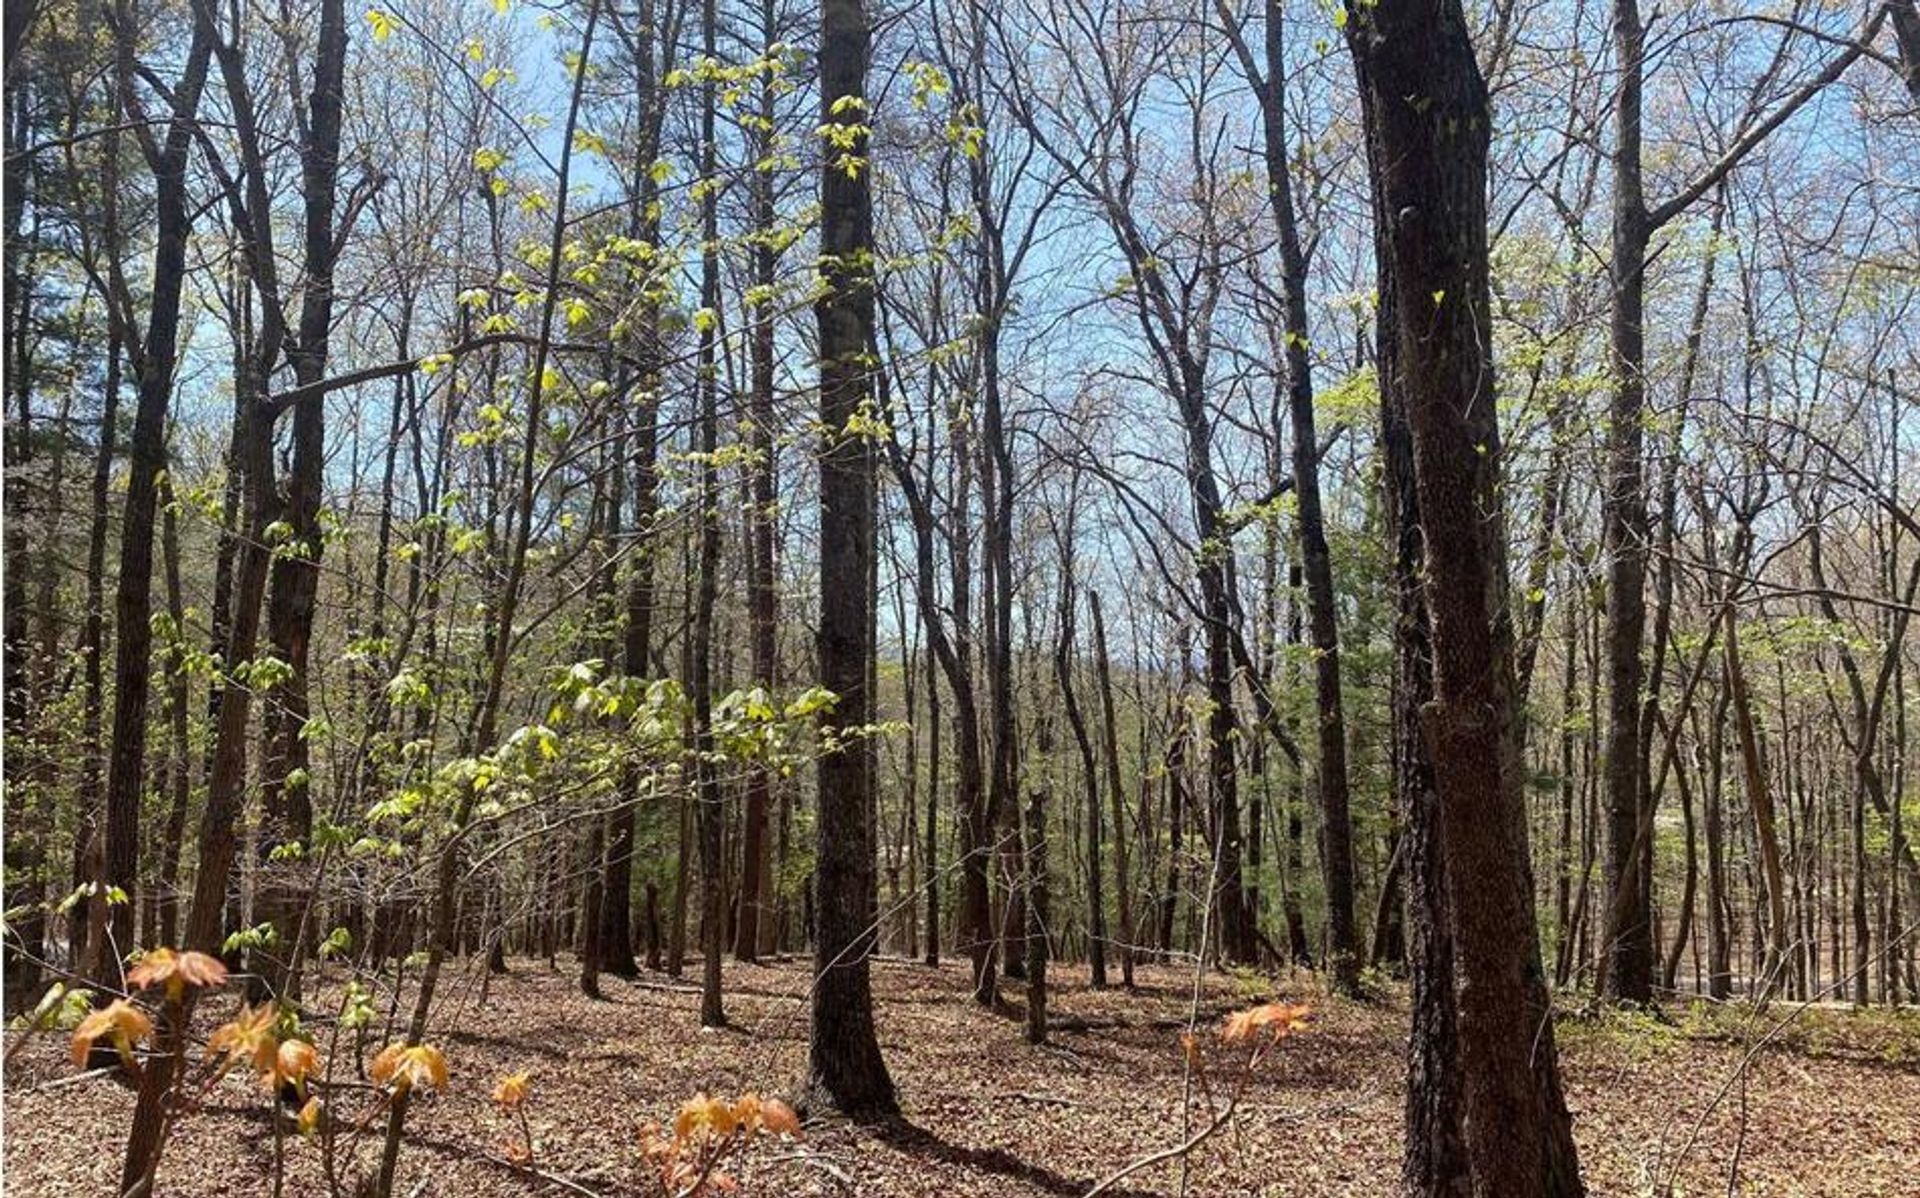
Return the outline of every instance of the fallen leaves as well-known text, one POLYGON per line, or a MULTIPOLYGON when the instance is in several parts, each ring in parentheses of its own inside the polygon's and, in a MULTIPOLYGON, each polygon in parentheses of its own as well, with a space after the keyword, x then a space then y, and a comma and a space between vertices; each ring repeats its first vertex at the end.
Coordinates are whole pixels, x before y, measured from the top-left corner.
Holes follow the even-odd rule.
MULTIPOLYGON (((745 1195, 804 1198, 856 1193, 865 1198, 1035 1198, 1080 1193, 1140 1157, 1184 1142, 1211 1120, 1203 1104, 1183 1102, 1180 1036, 1190 1025, 1191 973, 1142 964, 1138 992, 1088 990, 1083 968, 1054 971, 1055 1049, 1035 1050, 1021 1039, 1019 1021, 972 1005, 964 961, 939 970, 882 957, 873 967, 879 1031, 909 1124, 871 1129, 819 1121, 794 1145, 764 1134, 721 1166, 745 1195)), ((742 1032, 695 1036, 698 991, 650 973, 638 984, 608 982, 606 1001, 581 999, 568 972, 516 960, 481 1005, 451 1005, 436 1020, 435 1043, 461 1065, 448 1101, 415 1105, 395 1190, 506 1198, 527 1194, 534 1143, 540 1170, 601 1193, 634 1193, 635 1121, 652 1112, 666 1124, 702 1089, 737 1123, 755 1118, 750 1092, 758 1088, 760 1126, 779 1133, 791 1113, 765 1095, 805 1072, 807 963, 726 966, 730 1010, 742 1032), (525 1085, 511 1114, 489 1114, 488 1096, 518 1077, 525 1085)), ((1590 1193, 1635 1194, 1643 1177, 1674 1175, 1685 1193, 1726 1193, 1728 1164, 1738 1153, 1743 1193, 1911 1198, 1904 1167, 1920 1155, 1920 1028, 1885 1015, 1809 1012, 1807 1030, 1755 1060, 1744 1081, 1744 1102, 1708 1103, 1747 1050, 1747 1021, 1683 1019, 1656 1044, 1633 1028, 1563 1022, 1562 1062, 1590 1193), (1698 1142, 1680 1151, 1700 1115, 1698 1142)), ((1197 1050, 1248 1049, 1284 1027, 1288 1042, 1251 1083, 1231 1123, 1185 1156, 1138 1170, 1109 1192, 1141 1197, 1188 1194, 1276 1198, 1351 1198, 1391 1192, 1399 1176, 1407 1015, 1404 1002, 1351 1003, 1311 996, 1311 1035, 1276 1010, 1254 1015, 1242 983, 1220 976, 1200 987, 1197 1050), (1252 1038, 1229 1041, 1230 1024, 1252 1038)), ((114 1195, 118 1164, 89 1151, 103 1126, 123 1127, 133 1099, 127 1088, 96 1081, 37 1091, 35 1085, 70 1074, 63 1038, 44 1036, 7 1065, 5 1167, 9 1195, 114 1195)), ((212 1089, 177 1129, 162 1192, 257 1194, 259 1159, 248 1147, 262 1101, 251 1074, 212 1089)), ((236 1069, 258 1069, 247 1027, 272 1032, 273 1009, 241 1011, 233 999, 200 1003, 202 1035, 235 1022, 236 1069)), ((288 1193, 326 1192, 315 1150, 289 1154, 288 1193)), ((325 1089, 300 1115, 301 1131, 352 1118, 325 1089)), ((322 1010, 338 1005, 339 973, 313 978, 307 1003, 322 1010)), ((332 1075, 356 1077, 343 1041, 332 1075)), ((412 1085, 432 1084, 431 1067, 415 1061, 412 1085)), ((722 1123, 718 1109, 701 1108, 701 1125, 722 1123)), ((1307 974, 1264 983, 1312 985, 1307 974)), ((363 1061, 391 1050, 375 1038, 363 1061)))

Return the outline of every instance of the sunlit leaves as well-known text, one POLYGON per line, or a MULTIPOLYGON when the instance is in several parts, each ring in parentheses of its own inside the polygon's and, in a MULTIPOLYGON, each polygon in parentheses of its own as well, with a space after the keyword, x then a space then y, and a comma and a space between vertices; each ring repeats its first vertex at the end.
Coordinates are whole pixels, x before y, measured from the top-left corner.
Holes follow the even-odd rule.
POLYGON ((362 983, 350 980, 346 985, 339 1014, 339 1024, 343 1029, 355 1031, 369 1027, 378 1014, 371 991, 362 983))
POLYGON ((641 1128, 643 1156, 657 1171, 664 1190, 681 1198, 733 1190, 736 1182, 718 1166, 757 1136, 799 1137, 801 1129, 797 1115, 786 1103, 748 1092, 732 1103, 702 1092, 682 1105, 668 1129, 649 1123, 641 1128))
POLYGON ((216 988, 224 985, 228 975, 227 967, 218 959, 203 953, 192 951, 178 952, 162 946, 145 953, 127 976, 128 984, 138 990, 160 984, 170 1002, 180 1002, 188 988, 216 988))
POLYGON ((10 1029, 23 1032, 73 1029, 92 1009, 94 991, 81 987, 70 987, 64 983, 56 982, 45 992, 32 1010, 16 1017, 8 1023, 10 1029))
POLYGON ((444 1056, 438 1048, 429 1044, 410 1045, 403 1042, 396 1042, 389 1045, 376 1056, 369 1068, 369 1076, 377 1083, 391 1086, 397 1093, 428 1084, 436 1089, 444 1089, 448 1081, 448 1070, 444 1056))
POLYGON ((96 1043, 104 1038, 110 1042, 129 1070, 137 1068, 133 1055, 133 1046, 153 1033, 153 1022, 142 1010, 123 999, 116 999, 107 1006, 86 1016, 74 1030, 71 1047, 74 1064, 81 1065, 87 1061, 96 1043))
POLYGON ((392 17, 380 9, 369 8, 364 15, 375 43, 386 41, 396 27, 392 17))
POLYGON ((501 1079, 494 1089, 491 1096, 495 1103, 508 1110, 517 1109, 524 1103, 530 1091, 531 1079, 527 1072, 522 1071, 507 1076, 501 1079))
POLYGON ((1226 1019, 1221 1030, 1221 1038, 1228 1043, 1248 1043, 1258 1040, 1276 1043, 1307 1027, 1312 1019, 1311 1009, 1305 1004, 1276 1002, 1261 1005, 1235 1013, 1226 1019))
POLYGON ((279 941, 278 931, 271 922, 263 922, 234 932, 226 937, 222 947, 223 952, 229 954, 266 950, 276 947, 279 941))

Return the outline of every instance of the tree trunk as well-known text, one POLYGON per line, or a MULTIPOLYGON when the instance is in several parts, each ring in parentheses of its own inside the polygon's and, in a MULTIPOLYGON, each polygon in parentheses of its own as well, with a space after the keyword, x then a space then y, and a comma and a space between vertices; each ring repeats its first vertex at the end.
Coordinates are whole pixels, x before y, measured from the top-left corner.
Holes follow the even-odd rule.
MULTIPOLYGON (((874 655, 874 616, 867 579, 875 552, 873 456, 867 438, 848 426, 871 405, 872 384, 865 364, 874 333, 871 176, 865 159, 869 114, 864 93, 871 40, 863 0, 824 0, 819 61, 823 123, 836 130, 821 171, 821 272, 827 288, 816 302, 823 444, 820 453, 820 608, 817 652, 822 685, 838 697, 825 723, 828 732, 861 729, 872 720, 873 697, 868 690, 868 666, 874 655)), ((872 745, 858 732, 832 746, 819 760, 816 841, 815 983, 812 991, 807 1097, 860 1119, 891 1116, 899 1109, 874 1028, 868 953, 876 918, 872 745)))
POLYGON ((1137 932, 1133 918, 1131 872, 1129 863, 1123 785, 1118 746, 1117 720, 1110 673, 1109 647, 1099 591, 1089 589, 1089 601, 1095 645, 1095 663, 1102 710, 1103 749, 1107 776, 1113 845, 1114 886, 1117 900, 1123 986, 1130 990, 1134 987, 1134 948, 1137 932))
POLYGON ((1394 554, 1394 663, 1391 698, 1391 766, 1403 820, 1402 848, 1408 884, 1408 958, 1412 1023, 1407 1059, 1406 1134, 1402 1166, 1402 1190, 1409 1195, 1468 1195, 1472 1190, 1463 1132, 1453 943, 1441 828, 1442 810, 1421 725, 1422 713, 1433 700, 1431 631, 1421 592, 1422 540, 1412 438, 1405 400, 1406 383, 1400 372, 1391 255, 1382 218, 1376 243, 1379 298, 1377 349, 1386 522, 1394 554))
MULTIPOLYGON (((746 551, 751 678, 754 685, 772 691, 777 684, 777 616, 775 563, 775 307, 770 298, 753 308, 749 345, 751 382, 748 439, 751 455, 746 551)), ((757 957, 763 942, 762 924, 770 903, 771 883, 767 833, 771 772, 756 766, 747 778, 743 819, 742 868, 734 956, 749 962, 757 957)), ((776 219, 771 167, 753 170, 750 183, 754 231, 771 233, 776 219)), ((754 134, 755 161, 772 159, 777 76, 767 72, 760 90, 760 129, 754 134)), ((771 236, 755 240, 752 262, 754 286, 770 295, 777 279, 778 255, 771 236)), ((763 37, 769 48, 778 38, 777 15, 772 0, 762 0, 760 16, 763 37)))
MULTIPOLYGON (((710 77, 702 86, 701 137, 701 175, 711 185, 703 188, 701 205, 702 235, 701 297, 708 319, 702 323, 698 347, 699 443, 699 571, 691 634, 690 688, 694 712, 694 767, 701 866, 702 1027, 724 1026, 721 984, 721 957, 723 950, 723 833, 725 809, 713 753, 712 645, 720 550, 719 487, 714 455, 717 449, 717 371, 719 288, 717 211, 718 175, 716 132, 717 85, 710 77)), ((716 62, 716 0, 704 0, 702 23, 704 55, 716 62)))
POLYGON ((1322 869, 1328 909, 1328 962, 1336 990, 1349 995, 1358 991, 1360 964, 1354 917, 1355 902, 1346 741, 1334 585, 1321 501, 1308 320, 1307 261, 1296 218, 1286 133, 1284 84, 1286 77, 1282 9, 1277 3, 1267 8, 1264 26, 1264 74, 1245 63, 1261 109, 1269 198, 1276 225, 1280 253, 1286 398, 1292 433, 1292 475, 1314 663, 1322 869))
MULTIPOLYGON (((109 492, 120 398, 120 344, 117 335, 109 334, 101 423, 91 482, 91 507, 86 569, 86 589, 83 639, 83 706, 82 729, 86 757, 82 770, 80 825, 85 828, 95 820, 105 782, 102 727, 103 695, 102 661, 105 635, 104 562, 108 529, 109 492)), ((94 947, 95 959, 89 967, 90 976, 104 986, 120 985, 120 961, 136 946, 132 936, 134 887, 139 878, 137 833, 131 845, 109 839, 108 848, 126 856, 103 861, 100 885, 119 887, 128 898, 113 907, 105 925, 108 932, 94 947)), ((104 898, 98 897, 86 905, 89 915, 102 908, 104 898)))
MULTIPOLYGON (((157 936, 148 936, 147 943, 174 946, 178 929, 178 883, 192 783, 189 667, 182 651, 176 651, 169 663, 169 717, 172 745, 168 786, 169 799, 168 812, 160 840, 160 864, 155 889, 157 936)), ((186 608, 181 578, 179 529, 171 483, 165 483, 161 498, 163 509, 163 568, 169 613, 177 636, 185 637, 186 608)))
POLYGON ((1391 282, 1395 366, 1410 432, 1424 548, 1425 597, 1432 638, 1434 697, 1421 711, 1441 814, 1440 843, 1455 951, 1459 1064, 1467 1160, 1477 1195, 1575 1195, 1583 1192, 1567 1111, 1559 1087, 1553 1028, 1535 927, 1512 665, 1513 631, 1505 593, 1499 432, 1494 412, 1486 212, 1488 99, 1458 0, 1386 0, 1349 9, 1347 34, 1360 80, 1375 195, 1391 282))
POLYGON ((1026 814, 1026 850, 1024 855, 1027 873, 1024 883, 1027 893, 1025 939, 1027 1009, 1025 1027, 1027 1042, 1038 1045, 1046 1043, 1048 1032, 1047 998, 1048 930, 1049 900, 1045 792, 1037 788, 1030 793, 1026 814))
MULTIPOLYGON (((1104 990, 1108 984, 1106 955, 1107 941, 1101 866, 1101 831, 1099 775, 1092 741, 1073 681, 1073 656, 1077 605, 1071 567, 1071 544, 1074 536, 1071 513, 1061 548, 1061 587, 1058 636, 1054 663, 1064 709, 1079 752, 1087 816, 1086 842, 1087 860, 1088 946, 1091 987, 1104 990)), ((1044 883, 1044 869, 1030 863, 1029 870, 1039 870, 1044 883)))
MULTIPOLYGON (((654 609, 657 539, 660 372, 658 364, 658 304, 651 296, 651 280, 643 280, 640 319, 640 396, 633 413, 630 472, 634 494, 631 530, 635 543, 627 586, 621 670, 630 678, 648 678, 654 609)), ((606 971, 625 978, 637 977, 632 924, 632 876, 636 814, 643 774, 634 769, 624 783, 629 798, 611 813, 602 911, 603 945, 606 971)), ((663 110, 655 85, 657 73, 652 50, 659 40, 654 0, 642 0, 638 7, 634 63, 634 88, 642 118, 636 182, 632 190, 629 225, 637 239, 650 245, 658 240, 657 183, 649 167, 657 156, 663 110)), ((657 934, 649 950, 649 969, 659 969, 657 934)), ((647 916, 657 921, 657 910, 647 916)))
MULTIPOLYGON (((263 786, 267 810, 279 818, 266 837, 271 844, 294 843, 306 848, 313 829, 309 751, 305 728, 309 712, 310 652, 324 536, 319 520, 325 459, 324 398, 297 403, 291 415, 291 459, 285 503, 290 542, 274 554, 268 603, 269 635, 275 657, 291 669, 267 720, 268 760, 263 786)), ((326 373, 333 313, 333 276, 337 242, 334 219, 343 112, 347 34, 342 0, 326 0, 321 6, 306 138, 303 145, 304 255, 298 341, 289 351, 296 387, 319 383, 326 373)), ((277 991, 298 976, 308 896, 298 884, 280 886, 267 905, 279 935, 280 953, 268 983, 277 991)), ((302 856, 284 868, 297 876, 307 870, 302 856)))
POLYGON ((1768 910, 1767 947, 1759 996, 1763 1000, 1779 985, 1786 967, 1789 942, 1784 874, 1778 837, 1774 804, 1754 718, 1752 702, 1740 654, 1737 611, 1729 602, 1723 612, 1725 669, 1734 723, 1739 745, 1743 779, 1753 819, 1768 910))
MULTIPOLYGON (((151 164, 155 177, 155 247, 150 283, 149 318, 143 344, 134 364, 139 388, 129 446, 129 474, 121 530, 115 601, 114 721, 105 809, 106 827, 103 882, 136 894, 141 797, 146 781, 146 745, 150 681, 152 556, 157 510, 158 480, 166 462, 165 423, 173 387, 191 215, 187 193, 187 157, 213 45, 205 22, 197 19, 185 67, 173 94, 171 119, 160 157, 151 164)), ((133 909, 124 903, 113 910, 110 935, 127 951, 132 947, 133 909)), ((138 107, 128 100, 134 88, 131 44, 120 45, 120 90, 130 112, 138 107)), ((139 1178, 146 1159, 136 1160, 131 1142, 128 1163, 131 1179, 139 1178)))
MULTIPOLYGON (((165 419, 172 391, 191 212, 188 204, 186 168, 199 104, 213 47, 208 21, 197 15, 186 64, 172 97, 172 113, 162 154, 154 161, 156 238, 150 286, 149 322, 135 371, 139 385, 130 449, 130 467, 116 593, 115 721, 107 797, 108 855, 124 867, 136 862, 141 795, 145 782, 145 750, 150 658, 151 559, 159 476, 165 465, 165 419)), ((121 1185, 123 1191, 150 1179, 158 1161, 165 1098, 172 1080, 171 1057, 153 1057, 142 1073, 124 1158, 121 1185)), ((126 30, 117 40, 118 83, 125 108, 134 111, 134 47, 126 30)), ((182 1034, 167 1020, 161 1034, 182 1034)))

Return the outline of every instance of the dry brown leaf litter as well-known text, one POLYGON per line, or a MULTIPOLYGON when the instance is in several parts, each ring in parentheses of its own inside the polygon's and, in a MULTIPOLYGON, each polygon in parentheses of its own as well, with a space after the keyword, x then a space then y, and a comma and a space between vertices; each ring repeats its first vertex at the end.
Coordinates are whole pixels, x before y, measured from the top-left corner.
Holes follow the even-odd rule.
MULTIPOLYGON (((1180 1039, 1194 995, 1190 971, 1143 967, 1139 993, 1089 990, 1083 971, 1056 965, 1053 1045, 1026 1045, 1016 1011, 985 1012, 968 1001, 966 968, 881 960, 874 969, 880 1031, 906 1118, 884 1129, 815 1122, 802 1143, 756 1142, 735 1169, 744 1193, 793 1198, 814 1195, 1078 1196, 1129 1161, 1179 1142, 1208 1118, 1198 1098, 1184 1104, 1180 1039)), ((697 1029, 697 989, 659 974, 634 984, 607 977, 601 1002, 579 996, 570 972, 520 960, 482 996, 476 974, 458 978, 434 1035, 452 1070, 450 1091, 414 1102, 397 1185, 398 1195, 643 1194, 639 1126, 665 1120, 693 1093, 785 1092, 798 1079, 805 1058, 805 962, 726 967, 728 1030, 697 1029), (505 1159, 518 1127, 488 1097, 503 1076, 530 1073, 526 1111, 540 1169, 569 1179, 578 1190, 532 1176, 505 1159)), ((1724 1194, 1737 1157, 1739 1194, 1770 1198, 1913 1198, 1920 1193, 1920 1031, 1914 1020, 1811 1011, 1761 1052, 1751 1046, 1789 1007, 1766 1019, 1698 1026, 1562 1021, 1562 1062, 1586 1174, 1594 1195, 1645 1195, 1673 1176, 1680 1195, 1724 1194)), ((1308 979, 1238 980, 1214 976, 1197 999, 1208 1040, 1224 1014, 1268 997, 1310 998, 1318 1015, 1312 1031, 1289 1039, 1261 1065, 1231 1126, 1189 1156, 1133 1175, 1118 1192, 1191 1195, 1296 1197, 1395 1193, 1400 1149, 1404 1004, 1329 1002, 1308 979)), ((108 1078, 65 1082, 74 1072, 62 1039, 48 1036, 17 1054, 6 1073, 4 1180, 10 1198, 82 1198, 113 1193, 132 1093, 108 1078)), ((266 1097, 249 1077, 233 1075, 179 1128, 162 1165, 160 1195, 265 1194, 274 1144, 266 1097)), ((314 1147, 289 1138, 287 1194, 325 1194, 314 1147)), ((361 1112, 370 1098, 361 1090, 332 1099, 336 1111, 361 1112)), ((366 1039, 362 1061, 386 1043, 378 1027, 366 1039)), ((355 1076, 344 1059, 333 1076, 355 1076)))

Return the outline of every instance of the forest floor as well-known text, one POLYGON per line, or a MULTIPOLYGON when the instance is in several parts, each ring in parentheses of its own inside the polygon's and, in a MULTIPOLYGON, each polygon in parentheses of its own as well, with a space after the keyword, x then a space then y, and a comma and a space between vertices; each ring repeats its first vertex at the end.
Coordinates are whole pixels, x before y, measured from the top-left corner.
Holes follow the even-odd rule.
MULTIPOLYGON (((1084 967, 1055 966, 1052 1044, 1025 1044, 1018 1006, 988 1013, 969 1002, 966 967, 880 959, 874 968, 880 1034, 905 1117, 884 1129, 815 1122, 799 1144, 760 1140, 734 1170, 745 1195, 1077 1196, 1128 1163, 1178 1144, 1208 1120, 1204 1098, 1184 1103, 1181 1035, 1193 1010, 1210 1045, 1223 1015, 1277 996, 1314 1003, 1315 1026, 1278 1046, 1248 1082, 1231 1123, 1188 1155, 1135 1172, 1109 1194, 1225 1196, 1385 1195, 1397 1191, 1407 1010, 1399 994, 1371 1004, 1325 1000, 1311 979, 1213 976, 1196 992, 1191 971, 1143 967, 1137 993, 1090 990, 1084 967)), ((440 1024, 452 1084, 412 1105, 397 1195, 645 1194, 637 1128, 664 1121, 695 1091, 781 1093, 801 1075, 806 1055, 805 962, 725 967, 729 1030, 697 1031, 698 989, 660 975, 605 980, 604 1000, 582 998, 568 970, 520 960, 481 997, 476 974, 455 977, 440 1024), (533 1077, 528 1112, 543 1180, 506 1159, 514 1128, 488 1099, 497 1078, 524 1069, 533 1077)), ((1911 1198, 1920 1192, 1920 1012, 1866 1014, 1776 1004, 1771 1010, 1561 1019, 1561 1054, 1584 1170, 1594 1194, 1689 1194, 1911 1198)), ((74 1198, 111 1194, 132 1094, 107 1076, 76 1080, 61 1038, 44 1037, 13 1056, 5 1080, 4 1192, 11 1198, 74 1198)), ((230 1075, 180 1124, 161 1170, 160 1195, 266 1195, 275 1141, 265 1093, 250 1078, 230 1075)), ((286 1139, 286 1194, 326 1194, 314 1145, 286 1139)), ((1217 1046, 1207 1073, 1215 1097, 1231 1092, 1237 1073, 1217 1046)), ((334 1105, 374 1111, 371 1092, 346 1090, 334 1105)))

